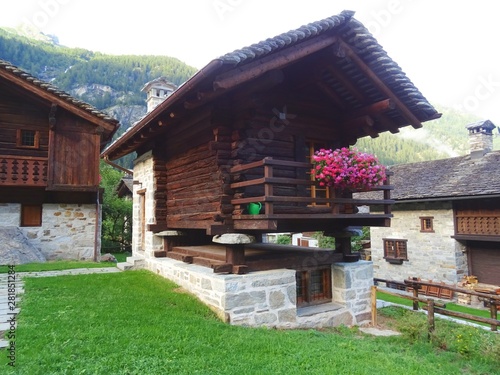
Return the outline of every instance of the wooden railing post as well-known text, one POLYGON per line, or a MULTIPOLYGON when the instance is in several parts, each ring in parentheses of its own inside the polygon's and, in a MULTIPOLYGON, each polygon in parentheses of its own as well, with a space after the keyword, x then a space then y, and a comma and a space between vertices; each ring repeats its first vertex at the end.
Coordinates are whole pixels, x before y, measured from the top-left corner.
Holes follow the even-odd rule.
POLYGON ((371 288, 371 310, 372 324, 375 328, 377 325, 377 286, 375 285, 374 284, 371 288))
POLYGON ((428 339, 431 340, 432 335, 435 329, 434 308, 434 300, 432 299, 428 299, 428 305, 427 309, 428 315, 428 339))
POLYGON ((412 284, 413 292, 413 298, 414 296, 413 305, 413 309, 414 311, 418 311, 419 309, 419 304, 418 299, 419 295, 418 290, 418 284, 414 283, 412 284))
MULTIPOLYGON (((493 299, 490 299, 490 317, 493 319, 498 320, 497 313, 497 303, 499 302, 493 299)), ((498 328, 497 325, 491 325, 491 331, 497 331, 498 328)))
MULTIPOLYGON (((264 214, 271 215, 275 212, 274 211, 273 203, 271 200, 270 202, 266 201, 264 204, 265 210, 264 214)), ((264 186, 264 193, 265 197, 269 197, 273 196, 273 185, 269 183, 265 183, 264 186)), ((271 165, 265 165, 264 168, 264 178, 272 178, 273 176, 273 166, 271 165)))

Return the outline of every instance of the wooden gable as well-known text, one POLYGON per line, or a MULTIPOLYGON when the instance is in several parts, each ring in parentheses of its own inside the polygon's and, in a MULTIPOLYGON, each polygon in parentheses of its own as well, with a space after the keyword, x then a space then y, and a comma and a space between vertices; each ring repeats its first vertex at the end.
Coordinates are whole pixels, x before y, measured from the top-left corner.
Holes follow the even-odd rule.
POLYGON ((45 82, 39 80, 7 62, 0 60, 0 186, 45 187, 50 190, 96 191, 99 184, 99 153, 118 127, 118 122, 89 105, 74 98, 45 82))

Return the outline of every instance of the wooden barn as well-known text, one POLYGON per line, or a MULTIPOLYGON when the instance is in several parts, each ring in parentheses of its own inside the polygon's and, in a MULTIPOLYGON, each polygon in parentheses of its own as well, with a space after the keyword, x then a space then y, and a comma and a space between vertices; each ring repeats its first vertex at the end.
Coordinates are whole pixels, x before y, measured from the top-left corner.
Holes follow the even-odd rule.
POLYGON ((19 227, 27 240, 42 252, 47 259, 94 259, 100 254, 100 226, 99 169, 100 153, 118 127, 118 122, 89 105, 70 96, 50 84, 36 78, 8 62, 0 60, 0 226, 19 227))
MULTIPOLYGON (((387 131, 395 133, 403 126, 421 127, 422 123, 440 116, 402 71, 349 10, 340 14, 299 28, 225 55, 212 61, 181 86, 105 151, 102 157, 112 161, 132 152, 137 152, 134 169, 134 233, 133 252, 136 261, 171 278, 175 277, 161 270, 173 259, 192 266, 200 266, 216 274, 249 274, 284 269, 292 271, 292 286, 297 292, 290 304, 304 307, 332 301, 336 289, 332 285, 332 265, 344 261, 356 261, 350 250, 351 228, 357 226, 390 226, 390 185, 380 186, 385 198, 375 201, 354 201, 350 193, 339 194, 333 189, 323 189, 310 177, 311 156, 318 148, 335 148, 352 145, 363 136, 377 137, 379 133, 387 131), (294 247, 278 247, 260 243, 262 233, 322 231, 337 238, 337 250, 330 250, 294 247), (386 211, 375 214, 358 212, 357 205, 382 204, 386 211)), ((234 312, 216 305, 226 316, 234 323, 234 312)), ((242 318, 245 324, 256 324, 254 317, 242 318)))

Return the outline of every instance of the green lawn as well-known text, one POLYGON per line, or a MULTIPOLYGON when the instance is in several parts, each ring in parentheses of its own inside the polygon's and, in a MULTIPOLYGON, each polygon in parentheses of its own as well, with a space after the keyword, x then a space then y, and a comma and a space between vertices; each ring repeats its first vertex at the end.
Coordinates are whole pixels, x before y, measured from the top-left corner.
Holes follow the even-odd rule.
MULTIPOLYGON (((172 283, 148 271, 130 271, 121 273, 84 275, 25 279, 25 292, 22 299, 16 334, 16 369, 7 366, 7 350, 0 350, 0 374, 263 374, 384 374, 493 374, 498 371, 500 351, 499 336, 485 331, 475 335, 469 346, 445 346, 438 335, 430 344, 421 333, 421 327, 414 324, 422 318, 407 317, 412 311, 399 312, 393 309, 382 309, 387 318, 402 323, 404 335, 396 337, 374 337, 361 334, 358 329, 292 330, 257 329, 231 326, 218 320, 214 313, 191 296, 182 292, 172 283), (492 356, 487 350, 491 346, 492 356)), ((445 326, 446 335, 453 334, 450 328, 445 326)), ((440 322, 436 323, 436 332, 441 331, 440 322)), ((468 335, 460 326, 459 335, 468 335)))

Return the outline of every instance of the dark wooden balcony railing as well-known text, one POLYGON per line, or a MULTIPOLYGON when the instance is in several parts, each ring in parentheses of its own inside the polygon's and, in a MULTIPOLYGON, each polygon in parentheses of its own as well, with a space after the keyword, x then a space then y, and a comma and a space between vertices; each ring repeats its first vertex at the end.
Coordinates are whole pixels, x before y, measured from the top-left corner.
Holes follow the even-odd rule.
MULTIPOLYGON (((230 171, 234 182, 231 184, 231 188, 237 192, 231 202, 234 206, 233 218, 256 219, 290 219, 300 217, 322 218, 347 217, 357 213, 356 207, 363 206, 379 205, 383 206, 383 216, 391 215, 391 205, 395 203, 390 197, 390 192, 393 188, 389 183, 389 176, 383 185, 377 186, 369 191, 383 191, 383 199, 354 199, 351 192, 340 192, 333 188, 329 188, 329 197, 311 197, 311 187, 318 186, 317 182, 311 180, 307 173, 313 166, 308 163, 280 160, 268 157, 258 161, 232 167, 230 171), (289 169, 302 170, 305 178, 274 177, 280 169, 289 169), (261 202, 263 207, 259 215, 247 215, 243 209, 251 202, 261 202), (276 186, 295 186, 296 196, 284 195, 275 195, 276 186), (243 191, 248 187, 260 187, 264 195, 250 196, 243 191), (246 173, 253 175, 261 174, 263 177, 238 181, 238 177, 246 173), (256 170, 248 173, 252 169, 256 170)), ((378 216, 367 213, 363 213, 367 216, 378 216)))
POLYGON ((48 163, 47 158, 27 157, 5 156, 0 156, 0 186, 47 186, 47 175, 48 163))

